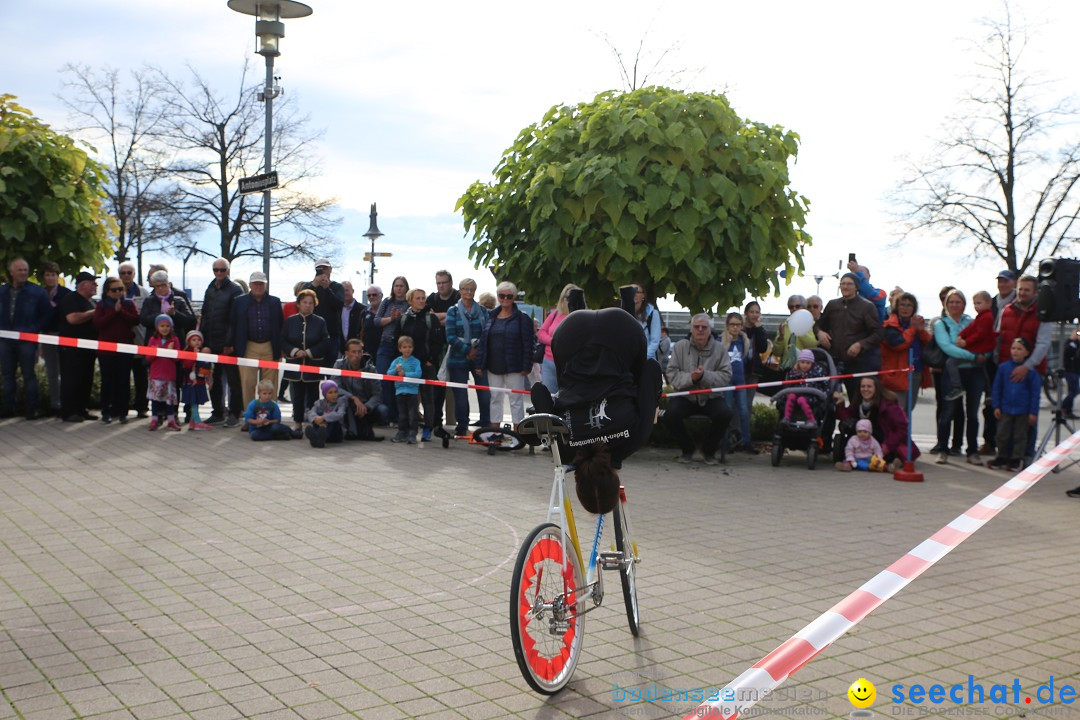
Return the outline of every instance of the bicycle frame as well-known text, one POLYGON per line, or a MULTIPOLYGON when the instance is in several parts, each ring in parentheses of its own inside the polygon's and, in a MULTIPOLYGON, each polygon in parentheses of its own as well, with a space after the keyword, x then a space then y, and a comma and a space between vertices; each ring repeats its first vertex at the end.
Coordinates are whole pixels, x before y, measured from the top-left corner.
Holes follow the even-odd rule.
MULTIPOLYGON (((581 552, 581 547, 570 499, 566 492, 566 466, 562 464, 557 442, 553 438, 550 445, 553 459, 556 464, 546 520, 552 522, 553 516, 557 516, 564 541, 563 545, 564 551, 562 565, 565 572, 568 560, 566 550, 568 544, 572 546, 580 567, 585 566, 581 552)), ((602 575, 599 571, 600 544, 606 515, 598 516, 585 579, 585 586, 576 592, 588 591, 592 598, 595 606, 599 606, 603 597, 603 586, 602 575)))

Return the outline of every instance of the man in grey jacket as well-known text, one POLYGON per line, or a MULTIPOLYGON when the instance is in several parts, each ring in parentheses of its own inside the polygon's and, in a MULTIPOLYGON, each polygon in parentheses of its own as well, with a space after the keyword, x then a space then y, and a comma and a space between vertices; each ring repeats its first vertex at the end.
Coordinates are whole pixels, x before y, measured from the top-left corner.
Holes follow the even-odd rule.
MULTIPOLYGON (((729 383, 732 371, 728 352, 713 338, 711 317, 703 313, 694 316, 691 321, 691 338, 678 341, 673 349, 666 373, 668 381, 676 391, 703 390, 725 386, 729 383)), ((670 432, 680 446, 681 454, 677 461, 684 463, 692 462, 695 445, 686 428, 685 419, 691 416, 703 416, 709 419, 709 427, 702 445, 704 464, 717 465, 716 453, 732 417, 732 412, 720 394, 716 393, 699 394, 669 398, 664 420, 670 432)))
MULTIPOLYGON (((382 402, 380 381, 355 377, 343 376, 336 378, 339 388, 348 398, 350 410, 345 419, 346 439, 369 440, 383 440, 372 431, 375 423, 386 424, 388 416, 388 408, 382 402)), ((344 357, 336 361, 333 367, 371 373, 376 373, 375 365, 368 354, 363 353, 363 342, 356 338, 347 340, 344 357)))

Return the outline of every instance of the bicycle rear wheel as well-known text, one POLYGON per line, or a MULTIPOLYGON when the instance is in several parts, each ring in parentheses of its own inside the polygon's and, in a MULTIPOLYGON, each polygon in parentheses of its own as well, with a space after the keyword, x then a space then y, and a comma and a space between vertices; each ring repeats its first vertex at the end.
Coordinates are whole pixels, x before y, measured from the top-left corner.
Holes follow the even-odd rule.
POLYGON ((517 662, 524 679, 537 692, 548 695, 557 693, 568 683, 579 661, 584 634, 582 609, 584 597, 577 598, 578 589, 584 586, 582 571, 573 547, 564 544, 561 529, 553 523, 545 523, 536 527, 527 537, 518 554, 512 580, 510 602, 510 619, 511 637, 517 662), (564 548, 567 556, 567 566, 563 567, 564 548))
POLYGON ((620 577, 629 628, 633 636, 637 637, 640 633, 639 618, 639 609, 636 584, 636 565, 639 561, 635 544, 631 536, 626 510, 626 499, 624 489, 620 487, 620 499, 613 509, 613 523, 615 531, 616 548, 622 555, 620 571, 620 577))

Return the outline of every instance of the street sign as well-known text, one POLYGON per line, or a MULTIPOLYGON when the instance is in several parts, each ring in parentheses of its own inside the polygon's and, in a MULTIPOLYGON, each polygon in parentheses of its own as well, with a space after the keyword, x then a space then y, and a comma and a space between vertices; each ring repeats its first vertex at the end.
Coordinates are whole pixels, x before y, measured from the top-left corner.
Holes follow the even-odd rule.
POLYGON ((278 187, 278 175, 277 171, 272 171, 268 173, 264 173, 240 179, 238 183, 240 194, 246 194, 255 193, 278 187))
MULTIPOLYGON (((393 253, 383 252, 374 253, 374 257, 391 257, 393 253)), ((363 261, 370 261, 372 258, 372 253, 369 252, 364 254, 363 261)))

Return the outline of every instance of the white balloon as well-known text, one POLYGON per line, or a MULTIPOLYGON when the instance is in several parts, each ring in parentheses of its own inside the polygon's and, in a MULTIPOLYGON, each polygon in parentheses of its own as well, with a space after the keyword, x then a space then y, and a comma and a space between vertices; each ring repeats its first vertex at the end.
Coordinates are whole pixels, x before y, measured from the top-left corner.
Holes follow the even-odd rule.
POLYGON ((811 330, 814 323, 814 318, 808 310, 800 309, 791 314, 787 322, 789 330, 795 335, 799 336, 803 335, 811 330))

